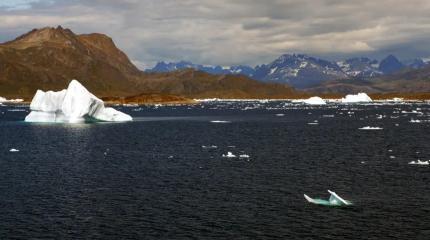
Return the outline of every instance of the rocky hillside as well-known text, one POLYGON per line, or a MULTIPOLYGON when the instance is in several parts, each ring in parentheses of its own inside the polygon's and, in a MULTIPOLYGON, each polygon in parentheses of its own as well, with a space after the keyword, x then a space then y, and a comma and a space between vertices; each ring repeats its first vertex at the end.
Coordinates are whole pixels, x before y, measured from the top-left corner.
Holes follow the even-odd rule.
POLYGON ((172 94, 187 97, 221 97, 226 98, 281 97, 285 98, 297 93, 291 88, 285 85, 260 83, 243 76, 216 75, 192 70, 180 71, 165 73, 145 73, 136 68, 122 51, 117 48, 111 38, 105 35, 96 33, 77 35, 70 30, 60 27, 54 28, 47 27, 40 29, 35 29, 11 41, 0 44, 0 96, 9 97, 18 97, 31 98, 37 89, 52 90, 58 90, 64 88, 71 79, 77 79, 92 92, 101 97, 114 97, 135 96, 141 94, 172 94))

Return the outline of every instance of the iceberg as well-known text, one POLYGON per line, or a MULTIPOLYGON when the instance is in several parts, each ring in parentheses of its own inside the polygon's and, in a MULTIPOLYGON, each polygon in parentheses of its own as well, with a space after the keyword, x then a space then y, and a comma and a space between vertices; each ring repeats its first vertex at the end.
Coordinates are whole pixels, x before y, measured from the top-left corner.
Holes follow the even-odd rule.
POLYGON ((31 112, 26 116, 25 121, 28 122, 65 122, 72 123, 90 121, 111 121, 115 122, 124 121, 132 121, 132 117, 126 114, 109 107, 104 107, 104 102, 91 93, 81 84, 76 80, 72 80, 69 84, 67 89, 58 92, 50 91, 45 92, 41 90, 38 90, 32 100, 30 107, 31 112))
POLYGON ((222 157, 227 158, 236 158, 236 154, 235 156, 232 152, 228 152, 227 154, 223 154, 222 157))
POLYGON ((230 121, 218 120, 213 120, 209 122, 213 123, 232 123, 230 121))
POLYGON ((325 100, 322 99, 322 98, 316 96, 306 99, 298 99, 291 101, 294 103, 302 103, 310 105, 324 105, 326 104, 325 100))
POLYGON ((341 99, 341 102, 344 103, 359 103, 368 102, 372 102, 372 99, 365 93, 359 93, 355 95, 346 95, 346 97, 341 99))
POLYGON ((345 200, 336 194, 335 192, 329 190, 327 191, 331 194, 329 200, 317 199, 316 199, 311 198, 305 194, 304 195, 305 199, 309 202, 314 204, 328 206, 346 206, 351 205, 353 204, 349 201, 345 200))
POLYGON ((382 130, 384 129, 380 127, 376 127, 367 126, 359 128, 359 130, 382 130))
POLYGON ((305 104, 314 105, 325 105, 326 103, 322 98, 315 96, 310 98, 309 98, 303 101, 305 104))
POLYGON ((416 161, 412 161, 407 164, 414 165, 430 165, 430 160, 427 161, 423 161, 420 160, 416 161))

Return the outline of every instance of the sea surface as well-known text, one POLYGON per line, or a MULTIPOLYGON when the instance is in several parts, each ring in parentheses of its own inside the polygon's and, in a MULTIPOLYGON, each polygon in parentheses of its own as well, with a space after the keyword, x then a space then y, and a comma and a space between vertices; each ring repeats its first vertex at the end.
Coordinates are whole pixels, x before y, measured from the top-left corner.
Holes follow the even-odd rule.
POLYGON ((348 105, 330 104, 321 108, 283 102, 208 102, 190 106, 116 106, 117 109, 132 115, 136 121, 124 123, 57 124, 33 124, 22 122, 29 110, 26 105, 0 106, 0 239, 379 239, 430 239, 430 165, 409 165, 410 161, 430 160, 430 105, 425 103, 348 105), (309 204, 302 195, 329 199, 329 189, 355 205, 349 207, 327 207, 309 204), (366 126, 383 128, 379 130, 359 130, 366 126), (222 157, 229 153, 237 157, 222 157), (11 153, 12 148, 19 150, 11 153))

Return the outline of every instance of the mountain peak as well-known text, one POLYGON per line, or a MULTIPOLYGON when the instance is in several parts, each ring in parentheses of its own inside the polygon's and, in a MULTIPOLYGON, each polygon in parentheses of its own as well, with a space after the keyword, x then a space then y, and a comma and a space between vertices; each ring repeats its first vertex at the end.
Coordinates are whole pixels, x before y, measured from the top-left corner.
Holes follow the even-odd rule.
POLYGON ((46 27, 38 29, 34 29, 27 33, 22 35, 11 41, 4 43, 6 45, 13 47, 24 49, 29 47, 38 46, 44 43, 48 42, 60 44, 71 44, 75 39, 76 35, 69 29, 65 29, 59 25, 56 28, 52 27, 46 27))
POLYGON ((398 71, 405 67, 395 56, 390 54, 380 62, 379 69, 379 70, 385 74, 390 74, 398 71))

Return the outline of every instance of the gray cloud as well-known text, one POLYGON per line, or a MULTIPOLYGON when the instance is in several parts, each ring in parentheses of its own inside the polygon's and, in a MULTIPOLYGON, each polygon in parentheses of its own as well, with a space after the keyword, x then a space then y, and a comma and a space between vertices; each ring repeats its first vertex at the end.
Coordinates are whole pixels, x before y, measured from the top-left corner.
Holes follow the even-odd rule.
POLYGON ((430 39, 430 2, 426 0, 382 0, 378 1, 370 0, 353 1, 331 0, 162 0, 35 0, 22 2, 18 7, 0 5, 0 41, 5 41, 36 27, 63 25, 78 33, 97 32, 105 33, 112 37, 120 48, 124 50, 139 66, 149 66, 160 60, 186 60, 206 64, 249 64, 253 65, 269 61, 283 53, 296 52, 331 58, 350 56, 362 56, 379 57, 391 52, 402 58, 423 57, 430 56, 430 48, 426 47, 430 39))

